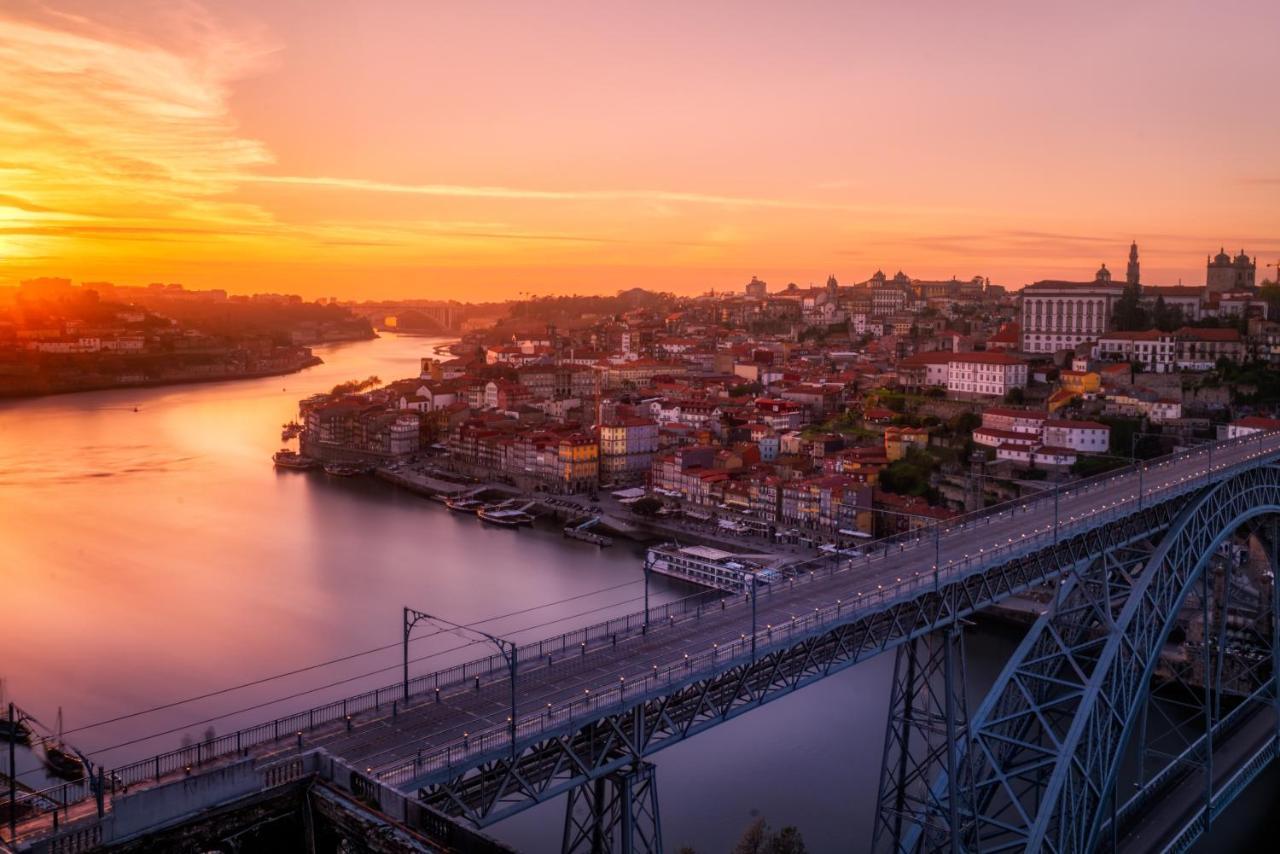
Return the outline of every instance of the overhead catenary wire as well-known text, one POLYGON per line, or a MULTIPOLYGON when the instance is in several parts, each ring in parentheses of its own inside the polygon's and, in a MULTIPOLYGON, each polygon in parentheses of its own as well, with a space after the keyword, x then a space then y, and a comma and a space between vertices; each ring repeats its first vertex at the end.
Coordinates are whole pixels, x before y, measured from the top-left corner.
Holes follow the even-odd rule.
MULTIPOLYGON (((344 684, 391 671, 399 670, 402 665, 398 663, 348 677, 287 695, 223 713, 207 718, 134 738, 112 745, 88 751, 90 756, 98 756, 112 751, 222 720, 226 718, 256 710, 344 684)), ((642 600, 642 596, 628 599, 514 630, 510 634, 517 634, 557 624, 597 611, 629 604, 642 600)), ((409 660, 410 665, 479 645, 488 644, 487 640, 478 639, 409 660)), ((489 618, 486 622, 501 618, 489 618)))
MULTIPOLYGON (((401 643, 395 642, 241 683, 94 722, 65 730, 64 735, 74 734, 195 702, 219 696, 319 669, 399 647, 401 643)), ((468 627, 481 625, 617 590, 644 581, 638 579, 616 585, 513 611, 469 623, 468 627)), ((411 642, 422 641, 449 631, 444 628, 411 638, 411 642)), ((612 605, 581 612, 585 614, 612 605)))

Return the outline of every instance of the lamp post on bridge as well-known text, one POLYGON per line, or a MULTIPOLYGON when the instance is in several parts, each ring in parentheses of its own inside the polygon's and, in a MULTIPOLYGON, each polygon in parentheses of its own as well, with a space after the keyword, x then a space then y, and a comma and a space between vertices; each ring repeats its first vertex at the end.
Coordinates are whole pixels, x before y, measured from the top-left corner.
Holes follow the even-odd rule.
POLYGON ((940 531, 941 519, 934 516, 873 507, 872 512, 913 519, 924 520, 932 526, 934 533, 934 544, 935 560, 933 569, 935 593, 940 590, 940 531))
POLYGON ((758 579, 758 574, 753 572, 751 575, 751 607, 752 615, 751 638, 751 661, 753 665, 756 659, 757 609, 758 579))
MULTIPOLYGON (((1030 481, 988 474, 974 475, 969 476, 1002 481, 1035 488, 1038 494, 1049 490, 1047 485, 1040 481, 1030 481)), ((1055 545, 1058 539, 1059 517, 1059 501, 1062 483, 1056 481, 1052 489, 1053 494, 1054 518, 1053 525, 1054 541, 1055 545)))
POLYGON ((517 647, 516 643, 472 627, 460 624, 407 607, 403 607, 403 637, 402 641, 403 663, 403 700, 407 704, 409 695, 408 684, 408 644, 411 632, 418 621, 432 622, 458 632, 470 632, 491 643, 496 647, 508 665, 510 690, 510 708, 509 729, 511 753, 513 762, 516 754, 516 707, 517 647))
POLYGON ((646 633, 649 626, 649 595, 650 577, 652 569, 652 557, 650 552, 646 550, 643 566, 644 603, 644 615, 642 625, 642 633, 646 633))

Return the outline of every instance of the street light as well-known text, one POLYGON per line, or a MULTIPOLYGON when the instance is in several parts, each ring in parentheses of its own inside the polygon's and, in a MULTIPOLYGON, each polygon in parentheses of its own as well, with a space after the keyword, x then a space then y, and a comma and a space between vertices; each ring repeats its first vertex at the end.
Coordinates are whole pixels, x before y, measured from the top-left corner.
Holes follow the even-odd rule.
MULTIPOLYGON (((1028 481, 988 474, 970 474, 969 476, 1003 481, 1025 486, 1036 487, 1037 492, 1049 491, 1048 485, 1039 481, 1028 481)), ((1055 545, 1058 537, 1059 507, 1059 500, 1062 483, 1056 482, 1052 488, 1054 503, 1054 520, 1053 527, 1055 545)))
POLYGON ((403 699, 407 705, 408 699, 408 644, 411 632, 418 621, 433 622, 460 632, 470 632, 495 645, 509 667, 510 699, 509 727, 511 754, 514 762, 516 751, 516 699, 517 647, 516 643, 477 629, 412 609, 406 606, 403 610, 403 637, 402 641, 403 661, 403 699))

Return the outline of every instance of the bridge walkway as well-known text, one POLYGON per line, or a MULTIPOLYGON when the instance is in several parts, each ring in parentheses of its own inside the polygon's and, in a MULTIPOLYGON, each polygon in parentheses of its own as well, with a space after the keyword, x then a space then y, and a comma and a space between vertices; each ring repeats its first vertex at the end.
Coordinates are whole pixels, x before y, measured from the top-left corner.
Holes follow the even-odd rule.
MULTIPOLYGON (((1035 534, 1053 530, 1053 502, 1042 499, 1012 512, 941 532, 936 545, 929 531, 895 551, 843 562, 826 577, 819 567, 814 580, 803 583, 782 582, 761 590, 757 604, 757 640, 762 650, 770 646, 771 634, 792 621, 839 602, 849 604, 849 617, 864 616, 883 606, 862 604, 880 597, 875 594, 913 578, 921 581, 923 589, 931 589, 935 549, 941 560, 944 579, 966 561, 1035 534)), ((740 648, 752 629, 749 597, 724 598, 721 604, 618 642, 554 656, 535 664, 522 662, 517 673, 517 716, 522 723, 549 713, 560 716, 567 705, 622 683, 668 678, 686 656, 702 655, 719 648, 740 648)), ((439 700, 418 700, 408 708, 360 719, 359 725, 311 734, 306 743, 325 747, 356 766, 378 770, 487 732, 509 728, 510 684, 501 676, 443 694, 439 700)), ((1107 478, 1090 488, 1064 492, 1057 507, 1061 536, 1137 496, 1139 476, 1131 473, 1107 478)), ((1211 471, 1208 454, 1200 453, 1153 466, 1145 472, 1144 496, 1201 480, 1211 471)), ((1280 450, 1280 436, 1268 436, 1265 441, 1242 443, 1213 453, 1213 471, 1280 450)))

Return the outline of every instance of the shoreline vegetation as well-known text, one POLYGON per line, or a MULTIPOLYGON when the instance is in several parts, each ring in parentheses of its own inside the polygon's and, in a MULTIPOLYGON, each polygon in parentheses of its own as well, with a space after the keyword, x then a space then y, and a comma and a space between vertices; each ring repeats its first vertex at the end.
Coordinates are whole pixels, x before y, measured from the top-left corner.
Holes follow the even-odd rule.
POLYGON ((77 380, 74 387, 65 387, 30 389, 12 389, 0 387, 0 401, 18 400, 101 391, 199 384, 264 378, 272 376, 283 376, 300 372, 306 369, 324 364, 324 360, 317 356, 312 355, 291 365, 256 370, 228 371, 220 374, 206 373, 177 374, 158 378, 130 380, 77 380))
POLYGON ((278 294, 230 295, 221 290, 189 290, 178 284, 132 287, 102 282, 74 285, 69 279, 49 277, 22 281, 16 288, 0 288, 0 399, 15 399, 91 391, 250 379, 294 373, 322 363, 312 346, 377 339, 370 319, 332 301, 304 302, 299 296, 278 294))

